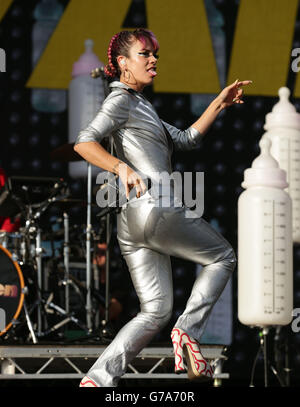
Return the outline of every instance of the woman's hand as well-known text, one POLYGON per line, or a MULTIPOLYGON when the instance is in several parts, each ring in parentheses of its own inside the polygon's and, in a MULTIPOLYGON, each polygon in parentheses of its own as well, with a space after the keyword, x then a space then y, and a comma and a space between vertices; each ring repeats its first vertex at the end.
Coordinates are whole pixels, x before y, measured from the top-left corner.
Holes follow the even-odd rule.
POLYGON ((136 190, 136 197, 138 198, 146 192, 147 188, 141 177, 133 170, 128 166, 126 164, 122 163, 123 164, 119 164, 118 173, 121 180, 125 188, 126 196, 128 200, 131 189, 135 188, 136 190))
POLYGON ((241 99, 243 94, 243 90, 238 87, 242 86, 247 85, 253 82, 250 80, 240 81, 236 80, 234 83, 223 89, 223 91, 214 99, 196 122, 191 125, 203 135, 205 135, 216 118, 221 110, 235 103, 244 103, 241 99))
POLYGON ((223 89, 221 93, 216 98, 220 104, 221 108, 223 109, 228 107, 232 105, 233 104, 241 104, 245 102, 242 99, 243 94, 243 90, 239 87, 247 85, 252 83, 252 81, 250 80, 240 81, 237 79, 234 83, 230 85, 223 89))

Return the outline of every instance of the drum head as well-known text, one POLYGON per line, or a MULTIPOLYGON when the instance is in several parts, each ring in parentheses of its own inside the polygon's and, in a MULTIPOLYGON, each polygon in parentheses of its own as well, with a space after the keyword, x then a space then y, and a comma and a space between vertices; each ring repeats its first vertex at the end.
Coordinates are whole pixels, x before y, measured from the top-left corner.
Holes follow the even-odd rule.
POLYGON ((24 278, 18 263, 14 262, 10 252, 2 246, 0 246, 0 336, 7 332, 18 317, 23 305, 24 297, 23 289, 24 287, 24 278))

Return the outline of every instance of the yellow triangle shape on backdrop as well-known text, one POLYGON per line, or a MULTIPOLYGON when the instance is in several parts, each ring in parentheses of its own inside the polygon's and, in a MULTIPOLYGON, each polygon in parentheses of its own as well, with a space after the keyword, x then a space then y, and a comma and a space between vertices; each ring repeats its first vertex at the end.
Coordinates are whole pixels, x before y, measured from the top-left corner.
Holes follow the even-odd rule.
POLYGON ((213 47, 208 24, 205 7, 203 1, 185 0, 146 0, 148 25, 158 38, 161 48, 159 52, 161 57, 158 63, 158 75, 154 82, 154 89, 158 92, 207 93, 215 93, 220 91, 219 79, 215 60, 213 47))
POLYGON ((110 39, 114 34, 120 30, 130 4, 132 0, 116 0, 110 1, 88 0, 71 0, 65 10, 65 11, 58 24, 55 31, 51 37, 45 50, 38 62, 26 85, 27 87, 38 88, 67 89, 71 80, 71 75, 73 63, 77 61, 84 51, 84 43, 86 39, 92 39, 94 42, 94 52, 103 63, 107 63, 107 50, 110 39))
POLYGON ((0 5, 0 22, 4 17, 13 0, 1 0, 0 5))
POLYGON ((287 1, 281 0, 241 0, 237 20, 231 57, 228 78, 228 83, 234 82, 237 78, 241 80, 252 80, 253 84, 245 89, 246 95, 278 96, 278 89, 286 84, 290 67, 292 43, 297 13, 298 4, 298 0, 291 0, 287 1))

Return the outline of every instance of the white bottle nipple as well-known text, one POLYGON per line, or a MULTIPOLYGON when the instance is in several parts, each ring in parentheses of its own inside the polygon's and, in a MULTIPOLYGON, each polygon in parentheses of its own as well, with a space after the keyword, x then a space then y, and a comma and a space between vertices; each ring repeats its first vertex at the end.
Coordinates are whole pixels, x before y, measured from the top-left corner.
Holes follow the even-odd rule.
POLYGON ((253 161, 252 166, 244 171, 244 181, 242 184, 242 188, 247 188, 253 186, 259 186, 274 187, 283 189, 288 186, 286 179, 286 172, 282 169, 280 169, 277 160, 272 156, 270 152, 271 146, 271 142, 268 138, 264 138, 260 140, 259 145, 261 149, 260 155, 253 161))
POLYGON ((296 110, 295 106, 290 102, 289 98, 291 93, 289 88, 285 87, 282 87, 278 90, 279 100, 273 107, 272 111, 266 115, 266 118, 264 128, 266 130, 270 130, 277 127, 286 128, 300 129, 300 114, 296 110))
POLYGON ((296 111, 295 107, 293 105, 289 100, 290 95, 291 93, 288 87, 281 87, 278 92, 279 97, 279 101, 274 106, 272 110, 273 113, 282 113, 280 114, 289 113, 295 113, 296 111))
POLYGON ((259 144, 261 151, 260 155, 254 160, 252 164, 252 168, 262 169, 265 168, 277 168, 279 167, 278 163, 271 154, 270 152, 271 146, 271 142, 268 138, 264 138, 260 140, 259 144))

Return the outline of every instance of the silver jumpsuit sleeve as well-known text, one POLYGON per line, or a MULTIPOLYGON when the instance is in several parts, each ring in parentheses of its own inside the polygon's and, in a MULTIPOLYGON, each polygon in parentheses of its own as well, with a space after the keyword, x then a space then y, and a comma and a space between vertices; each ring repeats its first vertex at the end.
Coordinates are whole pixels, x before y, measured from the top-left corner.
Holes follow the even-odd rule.
POLYGON ((94 141, 100 143, 104 138, 109 136, 112 132, 121 127, 127 122, 129 115, 129 105, 128 94, 117 92, 112 92, 106 98, 96 116, 85 129, 81 130, 75 142, 75 145, 80 143, 94 141))
POLYGON ((181 130, 163 121, 162 122, 169 132, 170 135, 174 143, 174 146, 176 150, 190 150, 194 148, 199 144, 202 139, 204 135, 202 134, 196 129, 191 126, 187 129, 185 130, 181 130))

